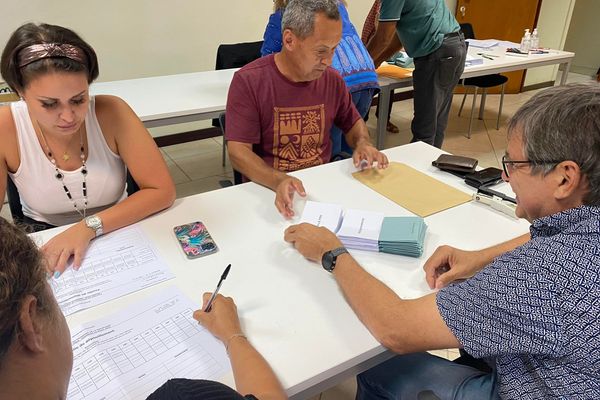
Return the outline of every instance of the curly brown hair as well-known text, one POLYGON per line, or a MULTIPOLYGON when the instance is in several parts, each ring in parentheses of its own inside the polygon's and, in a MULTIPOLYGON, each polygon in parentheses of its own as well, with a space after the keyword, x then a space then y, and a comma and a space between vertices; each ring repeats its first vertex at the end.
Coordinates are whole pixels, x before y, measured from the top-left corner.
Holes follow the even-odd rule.
POLYGON ((0 217, 0 367, 5 356, 13 341, 19 332, 19 317, 24 299, 30 294, 37 299, 37 306, 39 311, 48 316, 51 309, 52 297, 46 282, 46 271, 44 267, 42 256, 34 242, 21 229, 0 217))

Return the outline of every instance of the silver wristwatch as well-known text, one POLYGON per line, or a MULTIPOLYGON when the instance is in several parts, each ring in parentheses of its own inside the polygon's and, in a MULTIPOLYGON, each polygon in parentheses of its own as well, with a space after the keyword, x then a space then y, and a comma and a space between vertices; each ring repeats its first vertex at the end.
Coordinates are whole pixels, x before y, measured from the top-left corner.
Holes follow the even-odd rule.
POLYGON ((95 237, 101 236, 103 233, 103 226, 102 221, 99 216, 95 215, 93 215, 85 218, 85 223, 88 228, 92 229, 95 233, 95 237))

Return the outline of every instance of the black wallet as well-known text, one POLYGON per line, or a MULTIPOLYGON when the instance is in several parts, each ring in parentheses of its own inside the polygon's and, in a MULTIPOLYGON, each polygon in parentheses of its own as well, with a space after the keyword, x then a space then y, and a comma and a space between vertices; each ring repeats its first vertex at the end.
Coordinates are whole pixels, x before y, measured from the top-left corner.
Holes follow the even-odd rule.
POLYGON ((467 174, 475 172, 475 169, 478 163, 477 160, 472 158, 447 154, 443 154, 438 157, 438 159, 432 162, 432 165, 437 167, 442 170, 450 172, 457 172, 463 174, 467 174))
POLYGON ((491 186, 502 181, 502 170, 494 167, 489 167, 473 173, 469 174, 465 176, 465 183, 476 188, 487 186, 491 186))

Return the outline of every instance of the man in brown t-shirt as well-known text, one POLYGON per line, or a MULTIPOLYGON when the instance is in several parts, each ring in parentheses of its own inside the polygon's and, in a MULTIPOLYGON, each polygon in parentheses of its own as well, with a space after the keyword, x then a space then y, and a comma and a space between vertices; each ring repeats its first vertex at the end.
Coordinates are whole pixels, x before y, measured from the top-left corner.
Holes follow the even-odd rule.
POLYGON ((388 166, 387 157, 372 146, 366 126, 355 108, 342 78, 335 70, 330 67, 335 49, 341 39, 342 25, 336 0, 291 0, 285 10, 282 21, 282 52, 259 59, 247 65, 235 74, 229 90, 226 112, 227 116, 226 133, 229 155, 234 168, 250 180, 273 189, 276 194, 275 204, 280 213, 288 218, 294 215, 292 204, 294 192, 304 196, 305 192, 301 181, 285 173, 291 171, 327 163, 331 157, 330 129, 334 123, 344 131, 348 144, 354 149, 353 158, 356 167, 365 162, 370 168, 375 162, 380 169, 388 166))

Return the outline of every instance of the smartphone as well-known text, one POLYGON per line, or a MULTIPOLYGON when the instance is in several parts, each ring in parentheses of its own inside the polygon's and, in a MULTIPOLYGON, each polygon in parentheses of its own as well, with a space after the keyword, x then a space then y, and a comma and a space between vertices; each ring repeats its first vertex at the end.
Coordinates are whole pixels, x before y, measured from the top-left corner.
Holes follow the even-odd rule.
POLYGON ((214 253, 218 251, 218 248, 205 226, 201 221, 194 222, 174 227, 174 233, 188 259, 193 259, 214 253))

